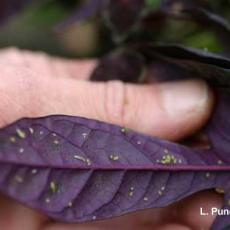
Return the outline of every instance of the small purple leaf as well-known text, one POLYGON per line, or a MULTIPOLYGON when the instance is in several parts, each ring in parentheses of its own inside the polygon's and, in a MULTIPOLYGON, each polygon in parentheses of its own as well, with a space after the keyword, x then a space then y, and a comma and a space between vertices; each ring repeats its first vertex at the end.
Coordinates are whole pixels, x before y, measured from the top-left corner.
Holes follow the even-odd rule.
POLYGON ((167 0, 162 2, 161 6, 161 10, 170 16, 170 15, 174 14, 173 15, 180 19, 186 18, 191 20, 196 21, 200 24, 206 26, 216 29, 217 31, 230 32, 230 23, 220 15, 216 14, 212 11, 210 6, 210 2, 206 1, 202 1, 198 0, 194 1, 176 0, 167 0))
MULTIPOLYGON (((222 68, 230 69, 230 60, 229 58, 222 55, 217 54, 209 52, 205 50, 202 50, 193 48, 185 47, 181 45, 172 45, 168 44, 160 45, 154 45, 146 43, 144 44, 139 46, 141 51, 150 58, 151 58, 151 53, 158 53, 161 55, 167 56, 167 57, 185 60, 190 60, 195 61, 206 64, 214 65, 219 67, 222 68)), ((154 55, 152 55, 153 59, 154 55)))
POLYGON ((143 73, 145 68, 144 59, 140 54, 127 50, 122 50, 114 53, 110 54, 102 59, 101 59, 99 64, 96 68, 91 76, 91 80, 94 81, 120 80, 124 82, 140 82, 143 73))
POLYGON ((146 58, 147 62, 151 62, 151 66, 152 76, 154 76, 154 81, 159 80, 159 81, 172 80, 184 79, 189 78, 194 78, 194 77, 203 79, 207 81, 212 85, 217 88, 222 88, 229 91, 230 85, 230 59, 225 56, 197 49, 189 48, 179 45, 152 45, 147 43, 136 46, 138 51, 146 58))

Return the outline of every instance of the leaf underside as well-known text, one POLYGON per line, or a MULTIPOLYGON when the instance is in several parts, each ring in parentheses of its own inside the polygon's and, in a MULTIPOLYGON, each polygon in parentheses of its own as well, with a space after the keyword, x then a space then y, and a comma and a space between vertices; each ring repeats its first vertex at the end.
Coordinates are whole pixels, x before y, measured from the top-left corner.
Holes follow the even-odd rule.
MULTIPOLYGON (((229 172, 230 167, 229 148, 230 135, 229 134, 230 122, 226 115, 230 113, 230 107, 229 103, 230 97, 229 93, 220 93, 218 106, 212 119, 204 132, 209 140, 209 146, 204 149, 193 149, 183 145, 173 143, 153 137, 146 136, 118 126, 84 118, 59 115, 40 118, 24 118, 0 130, 0 159, 1 165, 0 190, 11 197, 31 207, 38 209, 55 219, 70 222, 79 222, 98 219, 104 219, 141 209, 163 207, 198 191, 213 188, 220 188, 226 191, 226 206, 229 207, 229 172)), ((222 222, 219 217, 216 221, 217 227, 221 226, 222 222)))

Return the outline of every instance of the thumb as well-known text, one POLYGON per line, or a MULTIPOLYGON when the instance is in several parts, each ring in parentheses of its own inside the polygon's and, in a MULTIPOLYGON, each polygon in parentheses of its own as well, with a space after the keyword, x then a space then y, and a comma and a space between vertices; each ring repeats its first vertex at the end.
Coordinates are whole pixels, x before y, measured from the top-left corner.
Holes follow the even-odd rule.
POLYGON ((213 94, 204 82, 197 80, 192 80, 169 83, 163 83, 148 85, 140 85, 128 84, 117 81, 113 81, 105 83, 96 83, 78 80, 70 78, 51 78, 43 76, 33 72, 26 68, 14 67, 8 67, 2 64, 1 69, 1 83, 0 81, 1 110, 0 125, 4 125, 22 117, 33 117, 44 116, 54 114, 61 114, 81 116, 96 119, 123 126, 136 130, 143 133, 173 140, 183 137, 200 128, 208 118, 212 109, 213 99, 213 94))
POLYGON ((142 85, 128 84, 117 81, 112 81, 105 83, 98 83, 82 82, 78 84, 78 92, 75 93, 79 105, 82 104, 82 116, 90 117, 136 130, 143 133, 160 137, 172 140, 178 139, 190 134, 200 128, 207 120, 211 113, 213 102, 213 95, 206 83, 198 80, 189 80, 180 82, 155 84, 149 85, 142 85))

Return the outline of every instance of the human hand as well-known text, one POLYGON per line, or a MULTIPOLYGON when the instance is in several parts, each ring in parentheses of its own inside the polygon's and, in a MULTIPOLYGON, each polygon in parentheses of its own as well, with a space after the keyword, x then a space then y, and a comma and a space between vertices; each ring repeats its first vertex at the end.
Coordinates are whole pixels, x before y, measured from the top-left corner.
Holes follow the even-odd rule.
MULTIPOLYGON (((103 83, 95 83, 86 81, 96 64, 96 60, 78 61, 65 60, 49 57, 44 54, 38 54, 26 51, 19 51, 14 48, 0 51, 0 66, 1 72, 0 91, 1 103, 0 126, 2 127, 22 117, 37 117, 56 114, 76 115, 96 119, 130 128, 140 132, 175 141, 188 135, 199 129, 208 119, 212 110, 213 96, 207 85, 200 81, 191 80, 183 82, 146 85, 125 84, 118 81, 103 83)), ((206 217, 200 216, 200 208, 221 207, 222 197, 211 191, 205 191, 165 208, 141 211, 108 220, 82 224, 68 224, 55 222, 42 215, 3 196, 0 199, 0 226, 5 230, 88 230, 119 229, 168 230, 209 229, 215 217, 211 216, 206 217)))

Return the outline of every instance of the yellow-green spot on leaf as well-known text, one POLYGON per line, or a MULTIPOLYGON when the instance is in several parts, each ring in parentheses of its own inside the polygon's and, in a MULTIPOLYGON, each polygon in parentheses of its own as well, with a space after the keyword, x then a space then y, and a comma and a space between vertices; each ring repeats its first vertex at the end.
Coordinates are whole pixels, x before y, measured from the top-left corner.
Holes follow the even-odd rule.
POLYGON ((159 189, 161 190, 158 190, 158 194, 161 196, 162 195, 164 190, 165 190, 165 186, 163 186, 159 189))
POLYGON ((23 183, 23 178, 21 176, 17 175, 14 177, 14 178, 16 182, 21 183, 23 183))
POLYGON ((133 195, 133 191, 130 191, 129 194, 130 197, 134 196, 133 195))
POLYGON ((67 203, 69 204, 66 206, 71 207, 72 207, 73 203, 71 201, 67 203))
POLYGON ((119 156, 112 154, 109 156, 109 159, 115 161, 119 160, 119 156))
POLYGON ((85 158, 81 156, 77 155, 74 155, 74 159, 84 162, 88 165, 91 165, 91 162, 89 158, 85 158))
POLYGON ((134 193, 134 187, 130 187, 129 196, 132 197, 134 193))
POLYGON ((50 189, 52 193, 56 193, 57 191, 57 184, 53 181, 51 181, 50 184, 50 189))
POLYGON ((22 130, 19 128, 17 128, 16 131, 17 135, 22 139, 26 138, 26 133, 22 130))
POLYGON ((208 171, 205 175, 206 178, 209 178, 211 175, 208 171))
POLYGON ((161 190, 159 190, 158 193, 160 195, 162 195, 163 194, 161 190))
POLYGON ((34 130, 31 126, 29 129, 30 134, 33 134, 34 132, 34 130))
POLYGON ((10 137, 10 142, 15 143, 16 142, 16 138, 13 136, 10 137))
POLYGON ((223 161, 222 160, 218 160, 217 163, 218 165, 222 165, 223 163, 223 161))
POLYGON ((23 153, 24 152, 24 148, 20 147, 22 148, 19 148, 18 152, 19 150, 19 153, 23 153))
POLYGON ((125 134, 128 133, 128 128, 124 127, 122 129, 121 127, 121 132, 125 134))
MULTIPOLYGON (((178 161, 174 155, 170 154, 166 154, 164 155, 163 155, 161 160, 157 160, 156 162, 163 164, 177 164, 178 162, 178 161)), ((165 153, 165 151, 167 152, 168 150, 164 150, 165 153)))
POLYGON ((56 145, 60 144, 59 143, 59 140, 56 139, 52 142, 56 145))
POLYGON ((31 173, 34 174, 38 173, 37 172, 37 169, 32 169, 31 173))
POLYGON ((87 158, 86 161, 87 165, 91 165, 91 163, 90 159, 87 158))
POLYGON ((86 159, 83 157, 78 155, 74 155, 74 159, 80 160, 81 161, 86 162, 86 159))
POLYGON ((167 154, 169 153, 169 150, 168 149, 164 149, 164 153, 167 154))

